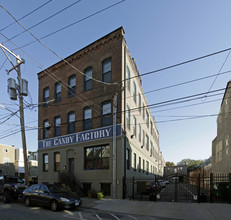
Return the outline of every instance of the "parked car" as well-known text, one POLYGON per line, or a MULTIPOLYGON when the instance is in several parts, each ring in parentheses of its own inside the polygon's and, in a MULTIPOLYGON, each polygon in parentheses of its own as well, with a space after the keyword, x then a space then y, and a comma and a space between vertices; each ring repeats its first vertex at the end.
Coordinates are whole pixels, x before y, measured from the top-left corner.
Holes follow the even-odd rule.
POLYGON ((8 203, 12 201, 13 200, 11 199, 16 200, 21 197, 23 192, 27 187, 25 184, 23 179, 19 177, 15 176, 7 175, 2 175, 4 176, 0 176, 0 195, 4 196, 3 197, 3 201, 4 203, 8 203))
POLYGON ((158 180, 159 185, 163 188, 167 187, 166 186, 166 181, 164 180, 158 180))
POLYGON ((82 201, 79 195, 76 194, 68 191, 61 186, 63 185, 57 184, 36 184, 31 186, 23 191, 23 199, 26 206, 30 206, 34 204, 39 206, 48 207, 53 211, 57 211, 59 209, 68 209, 77 207, 81 205, 82 201))

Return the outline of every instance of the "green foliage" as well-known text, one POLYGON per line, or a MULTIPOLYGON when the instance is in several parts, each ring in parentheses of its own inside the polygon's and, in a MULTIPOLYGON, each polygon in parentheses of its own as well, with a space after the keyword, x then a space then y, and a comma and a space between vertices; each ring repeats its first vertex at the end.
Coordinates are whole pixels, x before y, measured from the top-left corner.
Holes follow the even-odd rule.
POLYGON ((203 162, 203 160, 195 160, 191 159, 187 158, 189 159, 184 159, 177 164, 178 165, 187 165, 188 167, 188 171, 192 171, 200 167, 203 162))
POLYGON ((166 161, 166 166, 175 166, 174 162, 172 162, 168 161, 167 163, 166 161))

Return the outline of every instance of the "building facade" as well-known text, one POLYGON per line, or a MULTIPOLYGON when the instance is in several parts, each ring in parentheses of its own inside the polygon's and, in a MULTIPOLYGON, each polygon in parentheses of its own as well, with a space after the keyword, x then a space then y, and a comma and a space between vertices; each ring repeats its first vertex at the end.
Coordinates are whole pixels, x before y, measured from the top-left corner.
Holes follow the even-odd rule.
POLYGON ((0 144, 0 175, 14 175, 15 173, 15 147, 13 146, 6 145, 0 144))
POLYGON ((217 135, 215 139, 213 140, 212 145, 212 173, 230 173, 231 171, 231 162, 230 164, 231 156, 231 120, 230 116, 231 106, 231 82, 228 82, 227 85, 223 98, 220 109, 220 111, 217 118, 217 135))
POLYGON ((133 177, 143 179, 153 179, 155 175, 163 175, 164 160, 159 147, 159 135, 156 125, 143 92, 141 78, 135 60, 131 58, 124 36, 124 31, 121 27, 61 61, 55 64, 38 74, 39 86, 39 128, 38 138, 39 182, 60 182, 62 174, 67 172, 77 180, 84 189, 94 189, 98 191, 103 191, 106 196, 121 198, 131 193, 131 188, 128 181, 133 177))

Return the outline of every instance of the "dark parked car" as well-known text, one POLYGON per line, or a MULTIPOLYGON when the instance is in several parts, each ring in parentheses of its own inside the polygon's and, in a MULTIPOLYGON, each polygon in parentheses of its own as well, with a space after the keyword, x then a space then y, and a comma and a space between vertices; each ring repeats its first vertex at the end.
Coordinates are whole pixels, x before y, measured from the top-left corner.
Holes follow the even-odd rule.
POLYGON ((35 184, 24 190, 23 195, 23 199, 26 206, 30 206, 30 205, 34 204, 39 206, 50 207, 52 211, 55 211, 59 209, 65 209, 74 208, 80 206, 82 202, 81 198, 76 194, 68 191, 61 186, 63 185, 55 184, 35 184))
POLYGON ((12 199, 15 200, 16 200, 21 197, 23 192, 27 187, 24 183, 23 179, 19 177, 15 176, 5 175, 1 176, 0 177, 0 195, 4 196, 3 197, 3 202, 8 203, 9 201, 10 203, 12 199))

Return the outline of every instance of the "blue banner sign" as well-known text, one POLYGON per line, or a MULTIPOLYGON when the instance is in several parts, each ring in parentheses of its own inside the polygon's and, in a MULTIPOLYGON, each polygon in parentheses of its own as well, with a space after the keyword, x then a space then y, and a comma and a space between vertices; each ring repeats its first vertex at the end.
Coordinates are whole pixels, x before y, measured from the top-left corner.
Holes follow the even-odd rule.
MULTIPOLYGON (((62 146, 67 145, 78 143, 86 142, 89 141, 102 139, 112 137, 113 135, 113 126, 107 126, 109 127, 104 127, 77 133, 67 135, 58 137, 50 138, 51 139, 40 140, 38 143, 38 149, 39 149, 62 146)), ((116 126, 116 136, 121 136, 122 132, 121 128, 121 124, 120 124, 116 126)))

